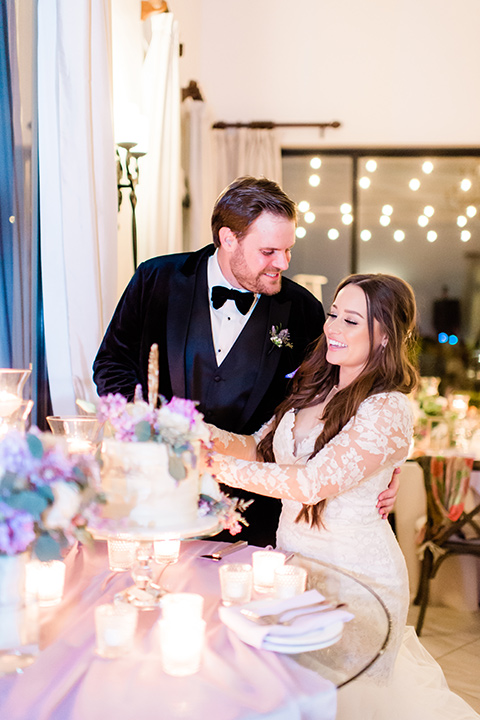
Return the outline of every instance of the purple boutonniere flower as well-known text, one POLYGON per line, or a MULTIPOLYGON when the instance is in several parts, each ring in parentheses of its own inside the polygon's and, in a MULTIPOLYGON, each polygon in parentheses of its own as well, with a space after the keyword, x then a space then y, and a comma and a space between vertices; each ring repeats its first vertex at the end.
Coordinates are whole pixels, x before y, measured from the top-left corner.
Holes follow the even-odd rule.
POLYGON ((270 333, 270 339, 273 344, 280 348, 284 347, 293 348, 293 344, 291 343, 290 336, 289 332, 287 328, 283 329, 281 325, 277 326, 272 326, 270 333))

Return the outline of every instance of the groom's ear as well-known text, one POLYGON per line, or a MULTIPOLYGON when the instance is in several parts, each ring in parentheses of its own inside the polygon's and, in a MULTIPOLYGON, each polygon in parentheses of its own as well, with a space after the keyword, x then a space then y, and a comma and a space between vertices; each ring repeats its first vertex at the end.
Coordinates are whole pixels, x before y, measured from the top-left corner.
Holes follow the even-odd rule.
POLYGON ((225 252, 230 253, 235 249, 237 241, 235 234, 227 227, 222 227, 219 231, 220 246, 225 252))

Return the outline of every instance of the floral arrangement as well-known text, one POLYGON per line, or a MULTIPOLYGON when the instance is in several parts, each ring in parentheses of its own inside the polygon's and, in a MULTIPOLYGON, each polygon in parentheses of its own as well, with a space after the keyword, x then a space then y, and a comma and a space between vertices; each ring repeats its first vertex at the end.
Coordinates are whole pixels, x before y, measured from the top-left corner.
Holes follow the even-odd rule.
POLYGON ((98 477, 98 464, 91 455, 69 454, 66 445, 60 440, 46 433, 42 434, 35 428, 25 435, 13 429, 5 434, 0 443, 0 555, 14 555, 30 549, 39 560, 50 560, 61 557, 61 551, 76 540, 89 541, 90 536, 86 529, 88 510, 98 498, 95 488, 98 477))
MULTIPOLYGON (((160 407, 156 408, 153 402, 148 403, 143 400, 140 386, 137 386, 134 402, 128 402, 125 397, 119 394, 111 394, 100 398, 98 414, 99 419, 104 422, 104 437, 112 436, 117 440, 124 442, 154 442, 167 444, 169 451, 169 473, 178 483, 187 476, 188 464, 195 469, 197 458, 194 444, 199 442, 208 453, 211 447, 210 433, 201 413, 197 410, 195 401, 174 397, 169 401, 160 396, 160 407)), ((216 482, 208 472, 202 476, 202 490, 199 502, 199 516, 215 513, 224 527, 233 535, 241 531, 241 524, 248 525, 241 514, 251 502, 228 497, 221 492, 216 482)))
POLYGON ((281 325, 277 326, 272 326, 270 333, 270 339, 273 344, 280 348, 282 347, 293 348, 290 338, 290 334, 287 328, 282 329, 281 325))

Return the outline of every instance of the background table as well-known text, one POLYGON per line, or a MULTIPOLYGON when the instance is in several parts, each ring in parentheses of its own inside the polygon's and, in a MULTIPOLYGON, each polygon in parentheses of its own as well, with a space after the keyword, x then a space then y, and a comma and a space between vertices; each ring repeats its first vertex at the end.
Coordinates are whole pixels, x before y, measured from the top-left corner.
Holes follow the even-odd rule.
MULTIPOLYGON (((131 656, 112 661, 95 655, 94 606, 113 600, 115 594, 132 583, 130 573, 111 573, 108 568, 106 542, 96 542, 92 549, 76 545, 67 558, 66 590, 61 606, 42 610, 41 652, 34 664, 21 675, 0 677, 0 718, 7 720, 150 720, 200 720, 207 717, 216 720, 334 720, 336 707, 336 685, 341 685, 365 669, 379 654, 387 639, 389 630, 388 616, 382 604, 371 591, 348 576, 327 566, 297 556, 293 561, 308 564, 313 585, 348 603, 356 619, 346 624, 343 639, 330 649, 290 656, 252 648, 239 640, 236 635, 220 622, 218 615, 220 592, 218 573, 219 564, 198 556, 220 546, 216 541, 187 541, 182 543, 180 562, 167 568, 161 579, 168 590, 198 592, 204 596, 207 627, 206 647, 202 667, 198 675, 182 678, 168 677, 161 668, 153 627, 159 615, 157 610, 141 611, 135 651, 131 656), (364 639, 366 623, 370 630, 368 646, 356 647, 355 638, 362 627, 364 639)), ((254 547, 248 547, 223 560, 250 562, 254 547)))

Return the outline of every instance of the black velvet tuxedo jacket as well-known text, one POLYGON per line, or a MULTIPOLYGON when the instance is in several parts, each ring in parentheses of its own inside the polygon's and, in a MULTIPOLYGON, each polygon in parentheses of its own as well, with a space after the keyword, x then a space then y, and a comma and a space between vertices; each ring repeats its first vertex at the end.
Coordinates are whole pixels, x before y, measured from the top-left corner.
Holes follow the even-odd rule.
MULTIPOLYGON (((283 278, 281 292, 272 296, 261 296, 241 334, 220 367, 216 362, 211 329, 207 277, 207 262, 215 247, 211 245, 196 252, 175 254, 153 258, 140 265, 120 300, 102 342, 94 363, 94 378, 99 396, 117 392, 132 400, 137 383, 141 384, 146 398, 148 357, 151 345, 157 342, 159 349, 159 393, 167 398, 174 396, 197 400, 206 420, 223 429, 250 435, 272 416, 275 408, 285 396, 289 375, 297 368, 305 355, 307 348, 322 332, 324 315, 321 303, 305 289, 287 278, 283 278), (277 347, 270 339, 271 327, 288 329, 293 348, 277 347)), ((261 502, 255 501, 249 511, 251 526, 265 526, 266 534, 252 535, 252 527, 247 538, 253 544, 274 543, 274 536, 266 526, 276 526, 279 511, 273 519, 260 510, 261 502), (254 521, 252 513, 262 517, 254 521)), ((235 490, 237 497, 242 491, 235 490)))

